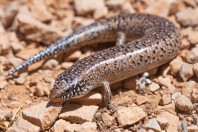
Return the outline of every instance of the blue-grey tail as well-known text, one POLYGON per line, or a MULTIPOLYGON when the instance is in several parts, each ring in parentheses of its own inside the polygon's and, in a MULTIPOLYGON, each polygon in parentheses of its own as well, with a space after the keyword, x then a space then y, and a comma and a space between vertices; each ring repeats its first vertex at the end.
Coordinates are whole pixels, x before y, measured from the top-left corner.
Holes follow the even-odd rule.
POLYGON ((43 50, 31 57, 27 60, 25 61, 21 64, 7 73, 5 76, 6 77, 7 77, 14 74, 14 73, 23 69, 30 65, 39 61, 48 57, 57 53, 59 53, 64 50, 65 50, 65 48, 68 43, 67 40, 66 42, 64 38, 63 40, 61 40, 50 46, 46 49, 43 50))

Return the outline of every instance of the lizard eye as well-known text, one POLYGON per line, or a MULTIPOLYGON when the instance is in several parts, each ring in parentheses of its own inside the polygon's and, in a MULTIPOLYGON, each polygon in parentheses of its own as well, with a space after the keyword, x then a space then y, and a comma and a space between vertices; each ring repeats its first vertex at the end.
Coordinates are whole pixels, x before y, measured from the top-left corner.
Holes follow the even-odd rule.
POLYGON ((67 84, 65 80, 61 80, 57 85, 57 88, 61 89, 59 88, 66 90, 68 90, 67 84))

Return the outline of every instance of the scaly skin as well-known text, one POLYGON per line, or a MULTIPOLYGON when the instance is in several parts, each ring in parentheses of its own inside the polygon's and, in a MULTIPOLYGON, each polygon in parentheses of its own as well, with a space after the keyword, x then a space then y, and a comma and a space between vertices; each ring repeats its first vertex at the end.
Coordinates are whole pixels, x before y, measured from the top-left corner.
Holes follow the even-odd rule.
POLYGON ((179 49, 180 45, 180 36, 178 31, 172 23, 167 20, 163 18, 151 15, 145 14, 135 14, 113 17, 114 18, 102 19, 95 23, 80 29, 73 33, 67 37, 51 46, 43 51, 32 57, 20 65, 15 69, 7 74, 10 75, 29 65, 49 56, 55 54, 59 52, 66 51, 77 48, 83 45, 97 42, 116 41, 118 32, 124 32, 128 41, 130 36, 137 35, 143 36, 141 38, 127 43, 106 49, 95 54, 78 61, 72 66, 64 72, 57 77, 55 81, 54 87, 51 91, 50 95, 50 99, 55 102, 58 102, 68 100, 70 98, 81 96, 87 93, 95 87, 102 86, 104 82, 114 83, 130 77, 158 66, 168 62, 175 57, 179 49))

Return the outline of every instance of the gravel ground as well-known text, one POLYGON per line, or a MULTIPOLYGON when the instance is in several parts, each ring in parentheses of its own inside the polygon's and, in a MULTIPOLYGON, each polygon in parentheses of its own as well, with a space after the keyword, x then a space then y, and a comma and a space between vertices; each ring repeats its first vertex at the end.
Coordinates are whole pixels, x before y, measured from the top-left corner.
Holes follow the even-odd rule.
POLYGON ((77 131, 114 131, 119 132, 123 131, 127 132, 131 131, 146 132, 174 132, 178 131, 189 132, 198 132, 198 24, 198 0, 92 0, 48 0, 44 1, 34 0, 1 0, 0 3, 0 131, 10 131, 14 132, 25 131, 52 131, 59 132, 64 131, 68 132, 77 131), (117 107, 116 112, 111 112, 104 107, 100 107, 102 102, 102 96, 100 89, 96 89, 84 97, 79 99, 74 99, 63 105, 52 103, 48 101, 49 92, 57 75, 65 70, 78 60, 95 53, 108 47, 114 46, 114 43, 106 44, 97 44, 83 47, 78 50, 53 56, 30 66, 19 74, 12 78, 7 79, 3 77, 7 72, 18 65, 23 61, 53 43, 67 35, 77 28, 87 25, 101 18, 109 17, 124 13, 135 13, 133 12, 149 13, 164 17, 173 22, 179 29, 182 36, 181 49, 176 58, 170 62, 164 65, 149 71, 149 78, 153 81, 141 92, 136 91, 136 80, 138 76, 133 77, 118 83, 112 85, 112 101, 117 107))

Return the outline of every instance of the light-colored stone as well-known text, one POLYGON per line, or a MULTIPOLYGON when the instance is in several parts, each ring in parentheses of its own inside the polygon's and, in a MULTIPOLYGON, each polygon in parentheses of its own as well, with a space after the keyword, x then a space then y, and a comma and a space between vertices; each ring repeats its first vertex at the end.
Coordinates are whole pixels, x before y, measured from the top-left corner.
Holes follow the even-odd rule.
POLYGON ((187 127, 188 131, 189 132, 198 132, 198 126, 196 125, 191 125, 193 126, 189 126, 187 127))
POLYGON ((8 59, 11 64, 15 67, 22 63, 24 61, 22 59, 14 57, 8 59))
POLYGON ((2 121, 6 121, 6 119, 11 119, 12 115, 12 111, 10 109, 6 109, 4 110, 0 110, 0 123, 2 121))
POLYGON ((74 123, 83 123, 89 121, 90 123, 93 119, 94 115, 98 109, 98 106, 91 105, 89 106, 74 104, 65 104, 62 109, 61 114, 60 112, 59 118, 68 120, 74 123))
POLYGON ((110 6, 115 7, 123 5, 126 1, 127 0, 107 0, 106 3, 106 5, 110 6))
POLYGON ((40 21, 44 22, 47 21, 51 20, 53 16, 52 15, 48 10, 44 1, 40 1, 35 0, 31 1, 30 0, 29 7, 30 9, 32 14, 33 14, 34 17, 40 21))
POLYGON ((8 106, 6 107, 11 108, 17 108, 21 106, 21 103, 17 101, 12 101, 6 105, 8 106))
POLYGON ((107 113, 103 113, 102 116, 102 120, 104 123, 104 125, 108 127, 112 125, 115 120, 115 118, 107 113))
POLYGON ((15 120, 14 123, 7 131, 8 132, 40 132, 41 129, 37 126, 32 124, 26 120, 25 120, 21 118, 17 118, 16 122, 15 120))
POLYGON ((82 54, 82 52, 78 50, 74 52, 66 58, 66 61, 75 61, 79 59, 82 54))
POLYGON ((63 69, 67 69, 73 65, 73 63, 71 62, 63 62, 61 65, 61 66, 63 69))
POLYGON ((70 101, 77 103, 79 103, 83 105, 98 105, 102 103, 103 99, 102 95, 100 93, 90 92, 81 98, 76 98, 70 101))
POLYGON ((45 96, 43 95, 47 95, 47 97, 50 93, 50 89, 49 85, 51 84, 42 81, 41 83, 41 81, 37 81, 36 86, 36 88, 34 92, 35 94, 36 95, 40 97, 45 96))
POLYGON ((161 99, 160 104, 165 105, 169 104, 170 102, 171 104, 171 95, 169 94, 163 94, 161 99))
POLYGON ((183 95, 178 95, 176 98, 175 103, 176 107, 181 110, 184 111, 189 112, 193 109, 193 105, 189 98, 183 95))
POLYGON ((152 4, 145 9, 145 12, 148 13, 154 14, 157 15, 166 17, 168 15, 169 11, 170 8, 173 1, 174 0, 167 0, 169 1, 165 0, 161 0, 159 1, 152 1, 152 4))
POLYGON ((0 89, 4 89, 8 84, 8 83, 5 78, 6 77, 0 76, 0 89))
POLYGON ((46 69, 52 69, 59 65, 59 62, 58 61, 54 59, 52 59, 48 60, 44 65, 43 68, 46 69))
POLYGON ((154 92, 160 88, 160 87, 157 83, 153 82, 149 85, 148 86, 149 90, 152 92, 154 92))
POLYGON ((183 63, 183 59, 182 61, 181 57, 178 57, 176 58, 170 62, 170 70, 172 75, 176 76, 178 74, 181 67, 183 63))
POLYGON ((149 120, 144 124, 144 128, 149 129, 151 129, 155 131, 156 132, 161 132, 161 129, 156 119, 154 118, 149 120))
POLYGON ((172 94, 171 98, 174 100, 176 99, 178 95, 181 95, 181 92, 176 92, 172 94))
POLYGON ((182 81, 186 81, 190 79, 193 75, 192 65, 187 63, 183 63, 180 69, 180 77, 184 80, 182 81))
POLYGON ((94 12, 94 18, 99 18, 106 15, 108 10, 104 3, 104 0, 96 0, 98 1, 93 0, 89 0, 89 2, 86 1, 88 0, 75 0, 74 2, 74 6, 77 13, 81 15, 84 15, 91 12, 94 12))
POLYGON ((170 93, 173 93, 175 89, 175 86, 171 84, 171 79, 167 77, 165 77, 165 78, 161 76, 157 78, 159 79, 157 80, 159 84, 159 85, 166 86, 169 90, 170 93))
POLYGON ((20 32, 23 34, 25 34, 25 37, 30 40, 38 42, 41 42, 48 45, 51 44, 59 39, 64 37, 65 35, 64 33, 55 27, 47 25, 35 19, 29 15, 27 15, 21 11, 20 12, 17 16, 16 19, 18 23, 18 27, 20 32))
POLYGON ((194 103, 198 103, 198 89, 193 89, 191 97, 191 101, 194 103))
POLYGON ((21 74, 20 74, 18 78, 15 79, 17 80, 15 80, 17 84, 20 84, 21 85, 25 83, 27 75, 29 75, 27 73, 23 73, 21 74))
POLYGON ((176 14, 176 17, 180 24, 184 26, 194 26, 198 25, 198 9, 187 8, 181 11, 176 14), (193 14, 195 15, 192 15, 193 14))
POLYGON ((186 58, 188 63, 195 64, 193 63, 198 63, 198 46, 197 46, 191 50, 187 55, 186 58))
POLYGON ((82 124, 71 124, 65 127, 65 131, 68 132, 75 132, 73 131, 78 132, 92 132, 96 131, 97 126, 96 123, 92 122, 94 123, 90 122, 86 122, 82 124))
POLYGON ((4 55, 7 54, 11 46, 10 43, 9 38, 9 34, 8 34, 4 32, 2 33, 0 33, 0 41, 1 39, 0 44, 0 55, 4 55))
POLYGON ((193 64, 193 68, 192 68, 195 76, 198 78, 198 63, 194 63, 196 64, 193 64))
POLYGON ((198 42, 198 31, 190 30, 189 34, 188 35, 188 41, 192 44, 197 44, 198 42))
POLYGON ((148 100, 148 98, 144 96, 138 96, 136 100, 137 105, 141 105, 147 102, 148 100))
POLYGON ((54 128, 54 132, 64 132, 65 128, 70 125, 73 125, 71 123, 62 119, 60 119, 56 121, 53 127, 54 128))
POLYGON ((122 107, 118 107, 117 113, 117 117, 118 121, 121 126, 126 126, 131 125, 141 120, 146 117, 146 113, 144 112, 142 108, 138 107, 124 107, 120 106, 122 107))
POLYGON ((179 117, 175 115, 171 114, 168 112, 162 112, 157 116, 160 118, 165 118, 168 122, 167 129, 166 127, 166 132, 177 132, 178 129, 179 117))
POLYGON ((167 119, 166 118, 161 116, 157 116, 156 120, 157 120, 162 130, 166 129, 164 128, 167 127, 168 123, 167 119))
POLYGON ((33 124, 40 127, 41 130, 45 130, 51 127, 55 121, 58 116, 60 112, 62 107, 61 108, 61 104, 49 102, 48 101, 44 101, 46 102, 43 102, 39 104, 32 106, 28 108, 22 112, 23 118, 27 120, 33 124))

